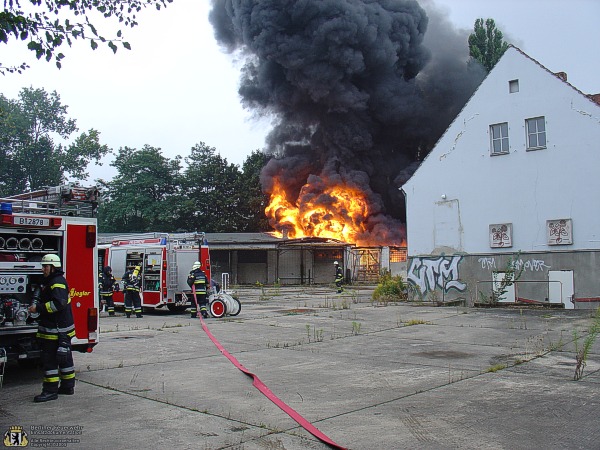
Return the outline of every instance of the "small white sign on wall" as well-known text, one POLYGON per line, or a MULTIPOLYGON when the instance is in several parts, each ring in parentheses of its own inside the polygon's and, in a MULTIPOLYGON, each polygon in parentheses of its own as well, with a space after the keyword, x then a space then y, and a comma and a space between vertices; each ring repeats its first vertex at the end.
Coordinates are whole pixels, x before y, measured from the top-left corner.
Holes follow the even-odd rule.
POLYGON ((489 226, 490 248, 505 248, 512 247, 512 223, 506 223, 504 224, 493 224, 489 226))
POLYGON ((572 219, 558 219, 556 220, 549 220, 546 222, 547 232, 547 239, 548 245, 568 245, 573 243, 572 232, 572 219))

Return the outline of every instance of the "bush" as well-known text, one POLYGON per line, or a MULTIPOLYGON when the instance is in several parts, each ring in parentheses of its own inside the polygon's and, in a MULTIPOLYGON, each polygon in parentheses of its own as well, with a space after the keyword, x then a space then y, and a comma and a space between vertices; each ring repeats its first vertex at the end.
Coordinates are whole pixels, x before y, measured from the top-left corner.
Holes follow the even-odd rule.
POLYGON ((378 285, 373 294, 373 300, 380 301, 394 301, 407 300, 408 297, 407 292, 407 286, 401 275, 391 276, 390 272, 385 272, 380 278, 378 285))

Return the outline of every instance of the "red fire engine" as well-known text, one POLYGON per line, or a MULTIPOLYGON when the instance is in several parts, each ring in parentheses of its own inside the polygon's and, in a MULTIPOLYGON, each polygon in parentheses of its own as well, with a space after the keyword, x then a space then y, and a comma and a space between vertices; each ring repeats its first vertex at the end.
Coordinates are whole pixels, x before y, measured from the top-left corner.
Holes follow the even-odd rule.
POLYGON ((37 323, 28 311, 33 293, 42 281, 41 257, 46 254, 55 254, 60 257, 69 287, 76 334, 72 342, 74 350, 89 352, 98 343, 98 308, 99 304, 97 266, 97 222, 94 216, 97 203, 98 192, 96 188, 85 188, 74 185, 64 185, 0 199, 0 362, 8 360, 25 361, 40 357, 40 352, 36 341, 37 323))
MULTIPOLYGON (((121 280, 128 266, 139 266, 142 279, 140 296, 143 308, 162 308, 166 306, 170 311, 181 311, 191 304, 190 289, 187 283, 187 277, 195 260, 199 262, 210 283, 211 272, 209 248, 204 238, 204 233, 146 233, 144 234, 100 237, 99 256, 100 267, 110 266, 117 281, 121 280)), ((123 290, 114 293, 113 298, 116 306, 124 306, 123 290)))

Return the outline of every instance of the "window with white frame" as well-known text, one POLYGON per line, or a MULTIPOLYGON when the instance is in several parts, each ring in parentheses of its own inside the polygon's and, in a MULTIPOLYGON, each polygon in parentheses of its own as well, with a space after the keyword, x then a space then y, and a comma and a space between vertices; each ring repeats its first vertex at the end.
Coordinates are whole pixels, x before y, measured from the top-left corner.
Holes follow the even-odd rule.
POLYGON ((527 141, 527 150, 536 149, 541 149, 546 148, 546 138, 545 117, 541 116, 536 118, 526 119, 527 141))
POLYGON ((491 155, 504 154, 509 153, 508 122, 490 125, 491 151, 491 155))

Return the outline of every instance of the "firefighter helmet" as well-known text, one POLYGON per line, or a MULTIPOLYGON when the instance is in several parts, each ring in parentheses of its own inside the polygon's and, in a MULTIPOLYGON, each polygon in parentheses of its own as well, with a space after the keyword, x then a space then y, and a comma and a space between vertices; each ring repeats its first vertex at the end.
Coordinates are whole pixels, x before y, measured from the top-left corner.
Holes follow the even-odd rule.
POLYGON ((334 265, 338 265, 339 264, 338 261, 334 261, 334 265))
POLYGON ((200 268, 201 267, 201 263, 199 261, 195 261, 197 262, 194 262, 192 266, 192 270, 195 270, 200 268))
POLYGON ((55 267, 61 267, 61 261, 59 256, 54 254, 47 254, 42 257, 41 264, 44 265, 51 265, 55 267))

